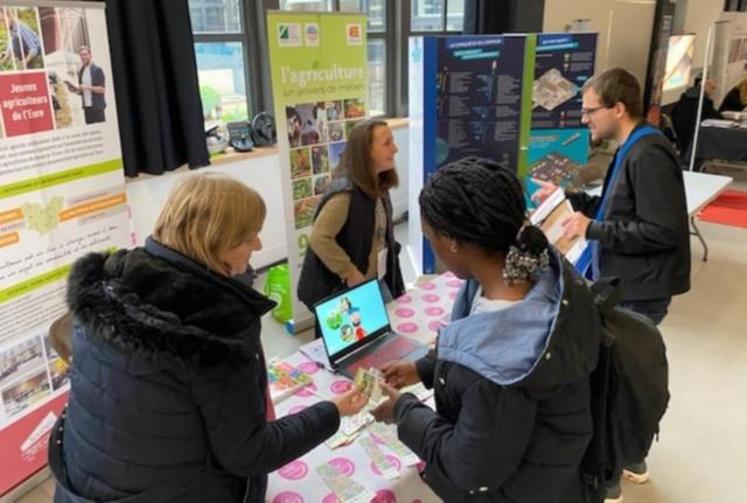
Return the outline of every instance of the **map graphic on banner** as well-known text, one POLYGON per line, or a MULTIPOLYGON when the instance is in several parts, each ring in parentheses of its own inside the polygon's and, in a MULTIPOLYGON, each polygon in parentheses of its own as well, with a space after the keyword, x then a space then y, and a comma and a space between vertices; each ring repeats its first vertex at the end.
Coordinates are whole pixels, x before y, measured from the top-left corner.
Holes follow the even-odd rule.
POLYGON ((587 163, 590 137, 588 129, 581 121, 582 95, 581 91, 585 82, 593 75, 597 35, 593 33, 575 34, 538 34, 534 62, 534 80, 532 86, 532 127, 528 158, 528 175, 541 180, 551 181, 562 186, 579 186, 578 171, 581 166, 587 163))
POLYGON ((367 69, 366 16, 351 14, 268 12, 268 32, 274 104, 277 121, 280 167, 282 174, 288 237, 288 257, 291 275, 294 321, 296 328, 302 328, 311 315, 296 296, 296 287, 316 209, 330 181, 332 172, 339 162, 351 129, 368 115, 367 98, 368 92, 367 69))
MULTIPOLYGON (((525 75, 530 37, 489 35, 461 36, 439 36, 411 37, 409 69, 410 83, 410 170, 409 197, 411 202, 416 201, 425 181, 434 172, 447 163, 469 156, 487 157, 501 162, 515 172, 520 172, 526 164, 526 148, 529 138, 529 106, 532 88, 527 87, 525 75)), ((417 272, 436 273, 435 256, 420 232, 419 210, 411 208, 409 212, 410 253, 417 272)))
POLYGON ((46 465, 46 442, 51 428, 66 402, 68 385, 67 367, 52 347, 48 335, 50 323, 66 312, 65 296, 66 278, 74 261, 85 253, 130 246, 131 236, 108 43, 103 4, 92 3, 84 8, 78 3, 72 4, 44 2, 44 6, 12 5, 0 7, 0 327, 0 496, 46 465))

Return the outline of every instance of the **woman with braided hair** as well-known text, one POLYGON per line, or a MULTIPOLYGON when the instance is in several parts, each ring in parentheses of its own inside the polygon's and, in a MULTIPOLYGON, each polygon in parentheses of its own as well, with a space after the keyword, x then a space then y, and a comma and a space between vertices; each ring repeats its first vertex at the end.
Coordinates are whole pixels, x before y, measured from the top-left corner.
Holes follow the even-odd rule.
POLYGON ((396 362, 383 368, 389 399, 372 412, 377 420, 397 423, 399 438, 426 463, 421 477, 444 501, 517 502, 585 502, 578 469, 592 435, 589 376, 596 365, 599 343, 599 321, 588 287, 537 228, 527 225, 522 187, 514 174, 493 161, 468 157, 439 169, 419 194, 423 231, 440 260, 465 282, 456 299, 451 323, 440 331, 435 351, 416 362, 396 362), (421 381, 435 392, 436 411, 419 402, 414 395, 398 393, 397 388, 421 381))

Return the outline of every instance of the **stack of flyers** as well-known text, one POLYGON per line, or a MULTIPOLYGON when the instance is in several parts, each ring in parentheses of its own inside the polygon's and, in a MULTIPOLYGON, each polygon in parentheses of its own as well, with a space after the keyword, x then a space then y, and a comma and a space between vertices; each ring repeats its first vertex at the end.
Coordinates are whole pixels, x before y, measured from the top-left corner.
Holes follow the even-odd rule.
POLYGON ((414 453, 403 443, 397 437, 396 430, 396 426, 390 425, 386 425, 382 423, 376 423, 370 430, 372 436, 378 440, 398 456, 405 466, 410 466, 418 464, 421 461, 418 456, 414 453))
POLYGON ((430 398, 434 395, 434 389, 427 389, 421 382, 413 385, 401 388, 400 391, 402 393, 410 393, 415 395, 421 402, 426 400, 430 398))
POLYGON ((339 471, 332 465, 326 463, 317 467, 316 471, 328 487, 332 490, 339 501, 349 503, 368 503, 377 496, 376 494, 339 471))
POLYGON ((357 431, 351 435, 346 434, 341 427, 334 435, 325 441, 325 445, 333 450, 339 447, 345 446, 350 444, 357 438, 359 433, 357 431))
POLYGON ((365 408, 355 415, 342 417, 340 421, 340 427, 339 431, 343 432, 347 436, 351 436, 372 422, 374 418, 369 412, 369 408, 365 408))
POLYGON ((287 363, 272 358, 267 364, 268 382, 272 403, 278 403, 292 394, 299 389, 312 383, 313 379, 310 375, 287 363))
POLYGON ((374 464, 385 480, 391 480, 399 477, 399 470, 386 456, 376 444, 374 440, 369 436, 360 439, 359 443, 374 464))

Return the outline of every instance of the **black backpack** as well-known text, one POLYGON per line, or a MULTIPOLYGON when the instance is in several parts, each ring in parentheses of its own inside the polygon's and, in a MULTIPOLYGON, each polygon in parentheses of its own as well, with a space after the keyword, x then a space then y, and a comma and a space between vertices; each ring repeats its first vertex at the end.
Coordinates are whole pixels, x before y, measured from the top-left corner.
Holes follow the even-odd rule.
POLYGON ((618 306, 620 298, 619 279, 603 278, 592 285, 591 290, 601 318, 602 339, 597 367, 590 376, 594 433, 582 463, 582 475, 587 492, 587 501, 603 501, 605 492, 605 484, 625 466, 645 459, 654 438, 658 435, 660 422, 666 410, 670 397, 668 389, 668 366, 665 346, 660 332, 654 323, 646 317, 618 306))

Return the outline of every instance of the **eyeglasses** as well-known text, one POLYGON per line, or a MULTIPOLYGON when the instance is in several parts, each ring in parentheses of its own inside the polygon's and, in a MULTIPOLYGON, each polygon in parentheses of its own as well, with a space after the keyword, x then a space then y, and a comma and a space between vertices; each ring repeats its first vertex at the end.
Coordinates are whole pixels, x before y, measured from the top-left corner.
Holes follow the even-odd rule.
POLYGON ((586 108, 582 108, 581 111, 581 115, 584 116, 588 117, 600 110, 603 109, 611 108, 612 107, 602 106, 598 106, 600 107, 586 108))

